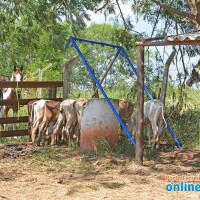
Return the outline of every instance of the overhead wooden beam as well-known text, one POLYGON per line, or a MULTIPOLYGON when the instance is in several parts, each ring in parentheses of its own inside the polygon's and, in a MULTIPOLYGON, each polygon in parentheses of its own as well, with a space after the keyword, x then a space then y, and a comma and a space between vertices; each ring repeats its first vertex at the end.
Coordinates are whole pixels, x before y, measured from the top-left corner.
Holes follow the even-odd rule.
POLYGON ((138 46, 166 46, 173 45, 171 46, 176 45, 200 45, 200 41, 161 41, 153 42, 147 41, 149 42, 136 42, 135 45, 138 46))
POLYGON ((137 164, 142 165, 143 165, 143 145, 144 141, 143 140, 144 122, 144 115, 143 111, 144 101, 144 47, 142 46, 138 46, 137 49, 137 69, 138 73, 137 80, 137 101, 136 120, 136 151, 135 160, 137 164))

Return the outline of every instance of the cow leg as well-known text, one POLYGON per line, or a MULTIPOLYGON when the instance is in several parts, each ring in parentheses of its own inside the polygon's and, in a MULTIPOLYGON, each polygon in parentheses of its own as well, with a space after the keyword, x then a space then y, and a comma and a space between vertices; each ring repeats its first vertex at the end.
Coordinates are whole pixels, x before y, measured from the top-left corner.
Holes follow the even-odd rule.
MULTIPOLYGON (((0 118, 3 118, 3 106, 0 106, 0 118)), ((3 124, 1 124, 3 128, 4 128, 3 124)))
MULTIPOLYGON (((17 113, 16 111, 13 111, 13 117, 16 117, 17 113)), ((13 130, 16 130, 16 125, 17 124, 13 123, 13 130)))
POLYGON ((151 149, 154 150, 154 148, 157 136, 158 136, 158 126, 154 123, 152 124, 153 134, 153 141, 151 149))
POLYGON ((132 136, 134 140, 135 139, 136 129, 136 127, 135 127, 132 132, 132 136))
MULTIPOLYGON (((8 115, 9 108, 5 106, 3 106, 3 118, 7 118, 7 113, 8 115)), ((3 124, 4 128, 4 130, 5 132, 7 128, 7 124, 3 124)))
POLYGON ((45 144, 45 132, 43 132, 42 135, 42 145, 44 148, 45 144))
POLYGON ((44 142, 45 134, 47 130, 47 128, 49 124, 44 122, 43 121, 41 125, 40 125, 38 137, 38 146, 40 146, 40 141, 42 137, 42 145, 44 146, 45 143, 44 142))
POLYGON ((156 147, 156 150, 160 149, 159 148, 161 136, 162 128, 162 117, 158 122, 158 139, 156 147))
POLYGON ((148 143, 151 144, 151 128, 149 123, 147 126, 147 131, 148 143))
POLYGON ((64 125, 61 131, 61 143, 64 144, 65 136, 65 132, 64 125))
POLYGON ((38 129, 39 125, 39 121, 38 121, 33 125, 31 133, 31 139, 34 144, 35 141, 36 133, 38 129))

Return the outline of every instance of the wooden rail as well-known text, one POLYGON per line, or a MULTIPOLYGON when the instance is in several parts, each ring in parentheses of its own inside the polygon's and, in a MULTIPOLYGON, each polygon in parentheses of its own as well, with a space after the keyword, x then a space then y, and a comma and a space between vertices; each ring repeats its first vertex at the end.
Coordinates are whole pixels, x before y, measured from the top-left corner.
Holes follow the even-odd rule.
POLYGON ((28 135, 28 129, 23 129, 25 130, 14 130, 4 131, 0 131, 0 137, 8 137, 19 136, 23 136, 28 135))
MULTIPOLYGON (((17 100, 0 100, 0 106, 11 106, 16 105, 18 104, 17 100)), ((20 99, 19 101, 19 105, 27 105, 30 101, 35 100, 35 99, 20 99)), ((62 101, 62 98, 50 98, 46 99, 48 98, 42 98, 45 100, 49 100, 62 101)), ((39 100, 41 99, 36 99, 38 100, 39 100)))
POLYGON ((63 87, 63 82, 61 81, 44 81, 40 82, 34 81, 21 81, 23 82, 9 81, 11 82, 0 81, 0 88, 16 88, 18 86, 20 88, 48 88, 63 87))
POLYGON ((17 118, 19 117, 12 117, 4 118, 0 118, 0 124, 4 124, 17 123, 23 123, 28 122, 28 116, 25 116, 21 117, 17 118))

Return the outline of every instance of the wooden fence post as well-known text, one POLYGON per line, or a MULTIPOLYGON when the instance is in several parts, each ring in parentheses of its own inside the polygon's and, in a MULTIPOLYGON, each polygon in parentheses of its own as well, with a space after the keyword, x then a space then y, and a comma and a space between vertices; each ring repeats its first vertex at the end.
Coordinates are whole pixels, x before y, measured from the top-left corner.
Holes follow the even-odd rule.
POLYGON ((144 47, 142 46, 137 46, 137 68, 138 72, 137 81, 137 99, 136 122, 136 149, 135 160, 137 164, 142 165, 143 165, 143 140, 144 122, 144 115, 143 111, 144 101, 144 47))
MULTIPOLYGON (((39 81, 42 81, 42 77, 44 72, 52 66, 52 63, 49 64, 44 68, 41 70, 40 68, 38 72, 39 74, 39 81)), ((42 98, 42 88, 38 88, 37 91, 37 96, 38 98, 42 98)))
MULTIPOLYGON (((38 98, 42 98, 42 88, 38 88, 37 91, 37 96, 38 98)), ((39 73, 38 71, 39 75, 39 81, 42 81, 42 73, 40 67, 39 69, 39 73)))
POLYGON ((62 71, 63 83, 63 100, 67 99, 69 94, 69 85, 70 73, 70 69, 71 67, 76 65, 79 60, 79 56, 77 55, 75 56, 67 62, 65 63, 62 71))
POLYGON ((54 88, 49 88, 49 98, 56 98, 57 87, 52 87, 54 88))

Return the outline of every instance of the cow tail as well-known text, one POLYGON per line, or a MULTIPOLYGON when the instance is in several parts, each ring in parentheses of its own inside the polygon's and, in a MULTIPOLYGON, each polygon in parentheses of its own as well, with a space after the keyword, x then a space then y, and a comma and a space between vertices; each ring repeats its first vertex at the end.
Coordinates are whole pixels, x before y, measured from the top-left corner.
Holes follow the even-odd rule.
POLYGON ((162 131, 167 128, 167 123, 164 117, 164 108, 162 106, 162 118, 165 124, 165 126, 162 130, 162 131))

